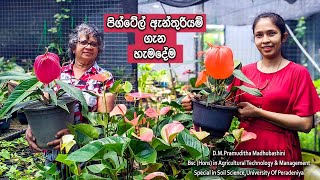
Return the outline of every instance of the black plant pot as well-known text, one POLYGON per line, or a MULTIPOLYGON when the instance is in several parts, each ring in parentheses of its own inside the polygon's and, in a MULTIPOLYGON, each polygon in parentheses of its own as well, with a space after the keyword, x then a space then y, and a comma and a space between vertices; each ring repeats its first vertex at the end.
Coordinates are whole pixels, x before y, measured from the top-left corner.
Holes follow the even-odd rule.
POLYGON ((13 119, 11 117, 7 118, 6 117, 0 120, 0 132, 2 132, 10 128, 11 119, 13 119))
POLYGON ((208 106, 207 107, 205 102, 193 101, 193 122, 197 127, 201 127, 201 129, 210 133, 210 137, 213 138, 220 138, 224 136, 225 132, 227 132, 230 128, 233 117, 236 113, 237 111, 237 107, 224 106, 218 105, 208 106))
POLYGON ((22 111, 18 111, 17 114, 17 119, 19 120, 20 124, 24 125, 28 124, 27 118, 24 112, 22 111))
POLYGON ((55 136, 57 132, 63 129, 67 128, 67 123, 72 123, 74 119, 74 112, 75 100, 70 97, 62 99, 66 102, 70 113, 63 109, 57 106, 51 106, 53 105, 46 106, 39 101, 33 102, 26 106, 24 110, 26 116, 29 124, 31 128, 32 132, 36 139, 36 142, 39 147, 43 149, 47 149, 52 148, 47 146, 47 143, 56 139, 55 136))

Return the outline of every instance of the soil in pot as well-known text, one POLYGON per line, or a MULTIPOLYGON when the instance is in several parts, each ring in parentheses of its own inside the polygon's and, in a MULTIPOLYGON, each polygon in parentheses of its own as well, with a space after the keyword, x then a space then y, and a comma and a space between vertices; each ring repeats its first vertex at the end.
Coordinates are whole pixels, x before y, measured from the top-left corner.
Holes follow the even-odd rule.
POLYGON ((237 107, 232 106, 228 106, 214 105, 207 106, 205 102, 201 101, 193 101, 193 122, 196 126, 197 127, 201 127, 201 129, 210 133, 210 137, 213 138, 221 138, 229 129, 231 125, 232 120, 237 111, 237 107))
POLYGON ((67 123, 72 123, 74 119, 74 110, 75 100, 70 97, 58 100, 65 101, 69 110, 69 112, 57 106, 49 105, 48 107, 39 101, 32 102, 27 106, 25 107, 24 111, 27 117, 28 122, 32 130, 33 135, 35 136, 37 145, 42 149, 49 149, 53 147, 47 147, 48 142, 55 140, 55 136, 57 132, 63 129, 67 128, 67 123))

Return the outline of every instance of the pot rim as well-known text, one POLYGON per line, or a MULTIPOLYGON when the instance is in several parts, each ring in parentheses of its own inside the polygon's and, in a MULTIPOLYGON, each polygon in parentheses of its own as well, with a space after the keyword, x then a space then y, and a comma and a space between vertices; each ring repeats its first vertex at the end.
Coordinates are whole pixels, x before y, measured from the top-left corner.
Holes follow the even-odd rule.
POLYGON ((214 108, 224 109, 228 110, 237 111, 238 107, 236 106, 226 106, 214 104, 210 105, 207 105, 206 102, 202 101, 198 101, 194 99, 191 100, 193 101, 191 102, 196 103, 205 107, 214 108))
MULTIPOLYGON (((23 109, 25 111, 39 111, 53 109, 58 107, 60 107, 52 104, 47 105, 43 104, 40 100, 32 100, 34 101, 30 101, 23 109)), ((70 96, 61 96, 63 97, 59 97, 58 100, 63 101, 67 102, 65 103, 67 104, 71 103, 76 101, 77 100, 70 96)))

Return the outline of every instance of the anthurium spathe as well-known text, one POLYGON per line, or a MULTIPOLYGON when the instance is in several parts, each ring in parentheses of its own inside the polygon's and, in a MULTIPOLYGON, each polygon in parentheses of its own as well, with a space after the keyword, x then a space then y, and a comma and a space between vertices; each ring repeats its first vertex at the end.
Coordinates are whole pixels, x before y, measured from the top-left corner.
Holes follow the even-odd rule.
POLYGON ((123 104, 120 104, 116 105, 110 113, 109 112, 110 117, 116 115, 120 115, 124 116, 125 115, 127 111, 127 107, 123 104))
POLYGON ((90 79, 96 80, 100 82, 106 82, 104 81, 110 80, 111 75, 109 74, 111 73, 106 72, 105 73, 97 74, 90 77, 90 79))
POLYGON ((133 136, 141 140, 141 141, 150 142, 151 142, 154 134, 153 135, 153 130, 149 128, 143 127, 142 126, 139 130, 139 135, 138 135, 134 133, 132 133, 133 136))
POLYGON ((38 80, 43 83, 46 84, 48 84, 59 77, 61 73, 60 59, 59 59, 58 55, 57 55, 53 53, 47 52, 44 54, 40 55, 36 57, 34 64, 34 68, 35 74, 38 80))
POLYGON ((74 139, 74 135, 70 134, 68 134, 63 136, 62 135, 61 141, 61 145, 60 149, 61 151, 65 149, 66 153, 68 153, 72 147, 76 144, 76 141, 74 139))
POLYGON ((166 124, 166 125, 162 127, 161 132, 161 136, 165 141, 166 142, 169 144, 171 144, 177 135, 177 134, 183 130, 184 130, 184 127, 180 122, 176 121, 171 122, 173 123, 166 124))
POLYGON ((207 78, 208 79, 206 71, 205 70, 198 73, 198 77, 195 85, 197 87, 203 84, 203 83, 207 82, 207 78))
POLYGON ((211 134, 205 131, 202 131, 200 128, 200 131, 196 131, 195 129, 190 129, 190 134, 194 134, 197 138, 197 139, 201 141, 202 140, 208 136, 211 134))
POLYGON ((167 175, 165 173, 161 172, 154 172, 152 173, 151 173, 144 178, 144 180, 167 180, 169 179, 167 175))
POLYGON ((153 97, 153 94, 147 93, 137 92, 133 92, 135 93, 128 93, 127 95, 133 98, 137 99, 141 99, 153 97))
POLYGON ((223 46, 213 46, 212 44, 208 43, 209 47, 205 54, 205 59, 204 61, 206 70, 208 75, 209 75, 216 79, 225 79, 232 75, 234 68, 233 54, 232 51, 229 47, 223 46))
POLYGON ((152 108, 148 108, 145 112, 146 115, 151 118, 158 118, 158 116, 164 115, 168 113, 169 112, 171 108, 169 107, 164 107, 159 111, 157 112, 156 110, 152 108))
POLYGON ((256 134, 252 132, 248 132, 245 130, 243 129, 245 128, 239 128, 241 129, 236 129, 232 131, 232 133, 238 143, 239 143, 251 140, 252 139, 256 139, 257 137, 257 135, 256 134))
POLYGON ((137 126, 141 115, 140 114, 137 118, 136 112, 134 112, 134 119, 131 120, 131 121, 126 118, 128 117, 124 117, 125 122, 126 122, 132 125, 133 126, 137 126))

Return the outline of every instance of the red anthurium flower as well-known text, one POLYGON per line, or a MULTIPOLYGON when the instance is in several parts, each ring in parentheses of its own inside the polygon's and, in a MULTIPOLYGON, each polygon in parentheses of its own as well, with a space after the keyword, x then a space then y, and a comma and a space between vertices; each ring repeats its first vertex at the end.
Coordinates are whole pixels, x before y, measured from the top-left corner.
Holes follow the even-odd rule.
POLYGON ((169 107, 163 107, 158 113, 155 109, 151 108, 148 108, 145 112, 146 115, 151 118, 157 118, 159 116, 167 114, 168 110, 169 112, 171 108, 169 107))
POLYGON ((37 56, 34 63, 34 68, 35 74, 38 80, 43 83, 46 84, 48 84, 60 76, 61 72, 60 59, 56 54, 48 52, 45 53, 45 54, 37 56))
POLYGON ((204 61, 207 73, 209 75, 216 79, 225 79, 232 75, 234 68, 233 54, 231 49, 229 47, 223 46, 213 46, 212 44, 208 44, 210 47, 206 52, 204 61))
POLYGON ((147 93, 137 92, 133 92, 135 93, 128 93, 127 95, 137 99, 144 98, 149 98, 153 96, 153 94, 147 93))
POLYGON ((195 85, 197 87, 201 85, 206 82, 208 78, 205 70, 203 71, 202 71, 198 73, 198 77, 195 85))
POLYGON ((172 123, 168 124, 165 125, 161 130, 161 136, 167 143, 171 144, 179 132, 181 132, 184 128, 184 127, 181 123, 177 121, 173 121, 172 123))
POLYGON ((144 180, 151 180, 155 179, 168 180, 168 177, 165 173, 161 172, 155 172, 151 173, 144 178, 144 180))
POLYGON ((152 141, 153 135, 153 130, 149 128, 143 127, 139 129, 139 136, 134 133, 132 133, 133 136, 141 140, 141 141, 150 142, 152 141))
POLYGON ((141 115, 140 114, 137 118, 136 112, 134 112, 134 119, 130 120, 132 121, 128 120, 125 116, 124 118, 125 122, 126 122, 132 125, 133 126, 137 126, 141 115))
POLYGON ((257 137, 257 135, 256 134, 252 132, 248 132, 245 130, 243 129, 245 128, 240 128, 242 129, 236 129, 232 131, 232 133, 238 143, 244 142, 252 139, 256 139, 257 137))
POLYGON ((90 79, 96 80, 101 82, 105 82, 105 81, 110 79, 110 73, 106 73, 108 72, 105 73, 97 74, 90 77, 90 79))
POLYGON ((112 116, 116 115, 120 115, 124 116, 125 115, 127 111, 127 107, 123 104, 118 104, 118 106, 117 104, 109 114, 111 118, 112 116))

